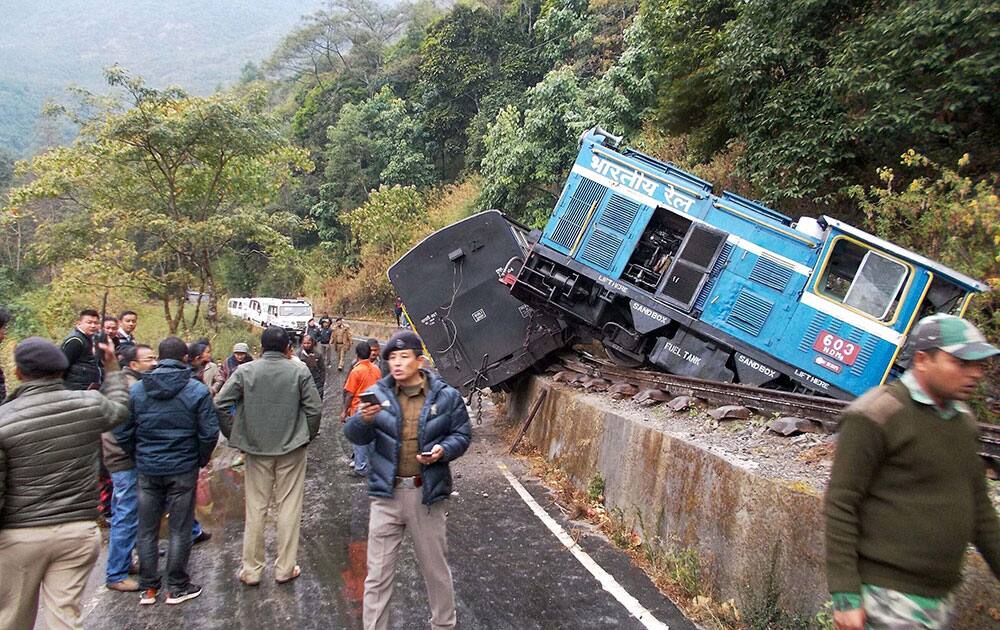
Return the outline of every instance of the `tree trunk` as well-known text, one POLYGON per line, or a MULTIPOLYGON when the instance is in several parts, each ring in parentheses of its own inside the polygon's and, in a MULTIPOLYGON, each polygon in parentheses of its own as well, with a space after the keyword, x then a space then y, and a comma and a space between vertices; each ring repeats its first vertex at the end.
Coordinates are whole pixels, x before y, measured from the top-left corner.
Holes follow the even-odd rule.
POLYGON ((199 288, 197 297, 196 306, 195 312, 190 326, 192 327, 196 326, 200 315, 202 298, 204 294, 206 283, 204 276, 203 275, 199 288))
POLYGON ((168 333, 171 335, 175 335, 177 331, 178 323, 177 319, 172 317, 170 305, 170 294, 165 292, 161 297, 164 309, 164 315, 168 328, 168 333))
POLYGON ((206 252, 204 264, 205 264, 208 298, 208 305, 206 314, 206 318, 212 328, 217 330, 219 317, 218 310, 218 304, 216 286, 214 280, 214 276, 211 270, 211 265, 206 252))
POLYGON ((184 311, 186 304, 186 297, 185 292, 182 288, 177 298, 177 310, 176 314, 177 326, 176 325, 174 334, 177 334, 177 327, 180 326, 185 334, 189 329, 184 315, 184 311))

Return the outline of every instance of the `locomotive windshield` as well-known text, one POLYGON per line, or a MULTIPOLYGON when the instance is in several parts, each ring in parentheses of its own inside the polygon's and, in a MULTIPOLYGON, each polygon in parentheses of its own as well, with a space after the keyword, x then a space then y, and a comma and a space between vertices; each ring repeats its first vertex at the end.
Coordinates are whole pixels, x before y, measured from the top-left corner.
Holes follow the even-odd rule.
POLYGON ((899 294, 908 274, 908 267, 898 261, 846 238, 839 238, 835 243, 820 284, 821 293, 882 321, 891 319, 898 303, 899 294))

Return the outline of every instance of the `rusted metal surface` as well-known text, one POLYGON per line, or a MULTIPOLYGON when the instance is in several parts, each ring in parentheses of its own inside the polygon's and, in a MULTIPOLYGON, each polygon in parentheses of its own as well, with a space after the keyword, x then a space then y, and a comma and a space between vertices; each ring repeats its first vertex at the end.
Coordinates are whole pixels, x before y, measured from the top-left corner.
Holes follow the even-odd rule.
POLYGON ((539 394, 532 407, 525 421, 519 430, 509 449, 508 454, 512 454, 513 453, 531 424, 547 395, 548 391, 543 389, 539 394))

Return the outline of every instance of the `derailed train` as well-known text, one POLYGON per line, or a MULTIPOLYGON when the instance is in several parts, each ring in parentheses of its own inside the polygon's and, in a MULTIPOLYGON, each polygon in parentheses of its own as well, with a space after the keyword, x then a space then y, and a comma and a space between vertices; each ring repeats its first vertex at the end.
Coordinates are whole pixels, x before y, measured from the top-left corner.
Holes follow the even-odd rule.
POLYGON ((389 278, 405 302, 410 318, 446 380, 464 390, 502 385, 578 335, 599 339, 611 357, 630 365, 650 364, 674 374, 811 393, 849 399, 899 374, 906 365, 900 353, 911 326, 921 317, 940 311, 963 315, 973 294, 988 289, 983 283, 831 217, 793 219, 731 192, 713 193, 712 184, 636 150, 618 148, 619 139, 596 127, 581 138, 581 149, 545 230, 530 231, 495 211, 481 213, 440 230, 417 245, 389 269, 389 278))

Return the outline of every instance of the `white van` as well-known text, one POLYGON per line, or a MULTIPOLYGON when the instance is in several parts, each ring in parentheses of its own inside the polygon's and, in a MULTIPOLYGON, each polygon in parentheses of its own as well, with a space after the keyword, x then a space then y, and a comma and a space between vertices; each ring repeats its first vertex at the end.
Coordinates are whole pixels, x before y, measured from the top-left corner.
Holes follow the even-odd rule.
POLYGON ((246 314, 246 319, 257 326, 263 327, 267 326, 268 306, 278 301, 274 298, 260 297, 249 298, 246 314))
POLYGON ((248 298, 230 298, 227 302, 227 309, 230 316, 242 320, 247 319, 248 311, 248 298))
POLYGON ((300 299, 282 299, 269 301, 266 305, 266 317, 264 325, 282 327, 292 335, 296 337, 301 337, 305 330, 307 322, 314 317, 312 306, 308 301, 300 299))

